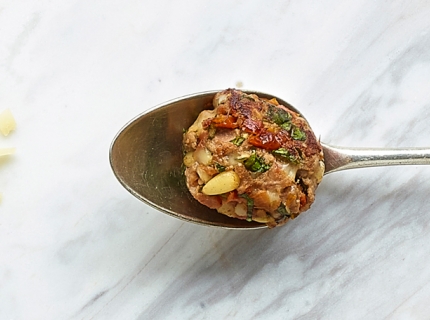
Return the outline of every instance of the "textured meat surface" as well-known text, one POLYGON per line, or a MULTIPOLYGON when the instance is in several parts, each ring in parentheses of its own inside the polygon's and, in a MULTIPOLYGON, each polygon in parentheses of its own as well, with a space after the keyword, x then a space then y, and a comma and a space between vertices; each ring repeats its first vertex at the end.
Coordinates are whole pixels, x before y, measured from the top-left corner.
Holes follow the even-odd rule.
POLYGON ((204 110, 195 122, 184 134, 183 140, 185 172, 186 182, 189 190, 196 200, 212 209, 231 217, 264 223, 271 227, 279 226, 294 218, 311 206, 315 198, 315 191, 323 176, 324 166, 322 148, 305 119, 298 114, 281 105, 274 99, 269 100, 260 98, 254 94, 247 94, 238 90, 228 89, 216 94, 213 100, 214 110, 204 110))

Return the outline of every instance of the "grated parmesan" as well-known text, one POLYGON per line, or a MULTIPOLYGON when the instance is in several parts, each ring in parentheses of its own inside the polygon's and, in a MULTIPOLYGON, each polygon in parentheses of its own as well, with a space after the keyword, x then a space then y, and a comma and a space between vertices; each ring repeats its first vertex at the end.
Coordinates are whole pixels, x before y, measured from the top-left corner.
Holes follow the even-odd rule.
POLYGON ((8 108, 1 113, 0 114, 0 129, 1 133, 5 136, 8 136, 11 131, 15 130, 16 126, 16 123, 14 118, 10 110, 8 108))

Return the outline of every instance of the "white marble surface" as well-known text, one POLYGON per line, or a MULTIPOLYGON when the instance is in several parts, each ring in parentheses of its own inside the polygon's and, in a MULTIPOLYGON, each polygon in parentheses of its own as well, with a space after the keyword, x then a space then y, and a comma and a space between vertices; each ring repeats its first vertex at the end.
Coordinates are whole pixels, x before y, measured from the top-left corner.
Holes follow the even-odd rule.
POLYGON ((242 82, 244 87, 279 95, 301 110, 324 142, 340 145, 393 147, 430 146, 430 1, 240 1, 174 1, 162 0, 128 1, 111 0, 99 1, 23 1, 1 0, 0 5, 0 110, 10 107, 18 123, 17 131, 6 138, 0 137, 0 147, 16 146, 17 155, 0 161, 0 190, 4 195, 0 208, 0 319, 430 319, 430 167, 403 167, 354 170, 325 176, 312 209, 281 229, 256 231, 233 231, 208 228, 183 222, 153 210, 130 195, 114 178, 108 162, 108 150, 115 133, 131 118, 150 107, 179 96, 200 91, 233 87, 242 82))

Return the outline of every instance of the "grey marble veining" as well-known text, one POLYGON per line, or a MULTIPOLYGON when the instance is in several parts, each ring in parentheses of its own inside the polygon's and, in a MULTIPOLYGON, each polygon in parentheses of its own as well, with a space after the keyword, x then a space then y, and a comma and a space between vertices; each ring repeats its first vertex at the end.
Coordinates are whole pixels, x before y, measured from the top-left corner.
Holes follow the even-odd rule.
POLYGON ((430 19, 430 4, 425 1, 223 1, 89 1, 73 0, 57 3, 43 1, 0 1, 0 111, 9 107, 17 119, 18 129, 6 138, 0 137, 0 147, 16 146, 18 152, 13 157, 0 159, 0 280, 0 319, 428 319, 430 315, 430 204, 428 200, 430 168, 422 166, 360 169, 330 174, 323 179, 311 209, 283 227, 273 230, 239 231, 215 229, 186 223, 165 215, 138 201, 122 188, 111 172, 107 153, 113 137, 126 122, 143 111, 169 99, 196 92, 237 86, 278 95, 302 111, 323 142, 344 146, 395 147, 430 146, 430 19))

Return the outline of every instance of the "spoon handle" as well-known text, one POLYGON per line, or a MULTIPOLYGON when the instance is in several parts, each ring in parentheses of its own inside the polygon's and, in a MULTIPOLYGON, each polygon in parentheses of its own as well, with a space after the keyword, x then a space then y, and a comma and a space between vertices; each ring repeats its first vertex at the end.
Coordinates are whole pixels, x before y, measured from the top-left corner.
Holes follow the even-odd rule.
POLYGON ((338 171, 350 169, 369 167, 400 165, 430 165, 430 148, 414 148, 396 149, 362 148, 348 148, 332 146, 322 143, 326 168, 325 170, 325 174, 338 171))

